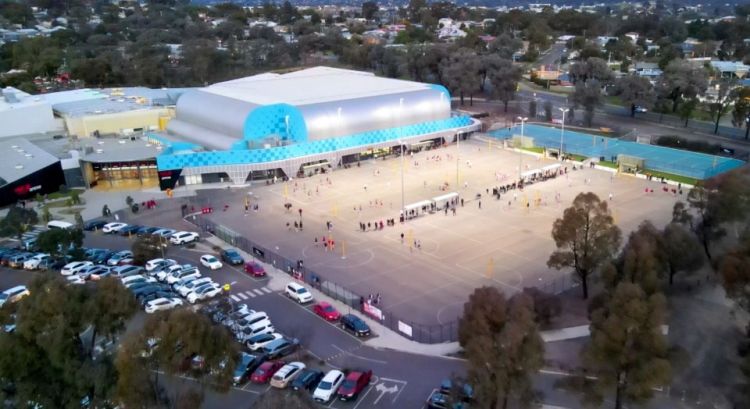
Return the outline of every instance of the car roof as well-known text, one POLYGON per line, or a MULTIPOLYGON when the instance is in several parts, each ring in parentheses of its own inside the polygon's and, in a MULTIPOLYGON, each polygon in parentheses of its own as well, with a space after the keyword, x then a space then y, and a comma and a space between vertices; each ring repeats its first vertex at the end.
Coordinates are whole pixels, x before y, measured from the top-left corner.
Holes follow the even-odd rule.
POLYGON ((323 379, 325 381, 330 381, 339 376, 339 375, 343 375, 343 372, 333 369, 335 370, 330 370, 325 376, 323 379))

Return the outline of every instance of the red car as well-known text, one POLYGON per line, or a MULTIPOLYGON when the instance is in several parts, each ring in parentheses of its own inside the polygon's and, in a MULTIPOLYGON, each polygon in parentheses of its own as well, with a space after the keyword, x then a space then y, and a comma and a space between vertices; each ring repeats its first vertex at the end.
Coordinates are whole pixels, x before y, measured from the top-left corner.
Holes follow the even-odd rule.
POLYGON ((318 315, 328 321, 335 321, 339 319, 341 315, 332 305, 327 302, 318 302, 313 308, 314 313, 318 315))
POLYGON ((355 400, 361 392, 367 387, 372 377, 372 370, 367 371, 353 371, 348 374, 342 384, 339 388, 337 393, 340 400, 344 401, 347 400, 355 400))
POLYGON ((254 383, 261 384, 267 383, 271 378, 279 369, 285 365, 285 362, 278 360, 274 361, 268 361, 262 364, 253 372, 251 376, 250 381, 254 383))
POLYGON ((262 277, 266 276, 266 273, 263 267, 259 264, 255 262, 249 262, 245 264, 245 272, 249 275, 255 277, 262 277))

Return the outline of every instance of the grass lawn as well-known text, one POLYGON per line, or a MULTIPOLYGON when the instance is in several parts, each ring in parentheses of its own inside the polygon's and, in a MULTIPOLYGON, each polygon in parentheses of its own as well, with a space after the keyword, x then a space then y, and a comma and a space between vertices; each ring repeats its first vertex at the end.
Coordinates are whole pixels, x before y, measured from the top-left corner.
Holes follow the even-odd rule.
POLYGON ((524 147, 526 148, 521 148, 522 150, 540 154, 542 154, 545 152, 545 148, 543 147, 524 147))
POLYGON ((701 180, 694 178, 685 176, 677 175, 669 173, 646 169, 641 173, 650 173, 655 178, 660 178, 662 177, 668 180, 671 180, 678 183, 687 184, 695 186, 701 180))
POLYGON ((605 167, 616 169, 618 168, 618 167, 617 163, 609 161, 600 161, 599 160, 598 165, 605 167))
POLYGON ((73 192, 76 191, 80 195, 84 193, 85 189, 79 188, 72 188, 67 191, 68 192, 63 193, 61 192, 57 192, 51 193, 47 195, 47 200, 66 199, 70 198, 73 192))

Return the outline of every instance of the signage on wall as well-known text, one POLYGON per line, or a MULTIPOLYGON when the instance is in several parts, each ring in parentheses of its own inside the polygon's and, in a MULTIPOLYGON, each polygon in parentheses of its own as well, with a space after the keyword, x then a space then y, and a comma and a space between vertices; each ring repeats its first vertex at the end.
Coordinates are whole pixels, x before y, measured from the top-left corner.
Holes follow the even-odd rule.
POLYGON ((41 189, 41 185, 37 185, 32 187, 29 183, 23 185, 17 186, 14 190, 14 192, 19 196, 24 196, 30 193, 41 189))

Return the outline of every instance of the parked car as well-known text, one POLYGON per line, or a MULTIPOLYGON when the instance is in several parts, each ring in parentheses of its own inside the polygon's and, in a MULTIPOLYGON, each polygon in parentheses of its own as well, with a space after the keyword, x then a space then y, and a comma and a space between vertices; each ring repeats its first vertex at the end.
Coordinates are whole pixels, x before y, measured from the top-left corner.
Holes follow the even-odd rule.
POLYGON ((244 263, 244 259, 242 257, 236 249, 226 249, 221 251, 220 256, 222 260, 232 265, 240 265, 244 263))
POLYGON ((124 278, 136 274, 142 274, 143 269, 141 267, 129 265, 123 266, 117 266, 110 269, 112 276, 120 278, 124 278))
POLYGON ((637 106, 637 104, 634 108, 634 111, 637 113, 644 113, 648 112, 648 110, 647 108, 642 106, 637 106))
POLYGON ((288 355, 295 351, 299 346, 299 342, 297 339, 289 340, 283 338, 271 342, 260 349, 269 359, 275 359, 283 357, 288 355))
POLYGON ((42 262, 52 258, 49 254, 40 253, 33 256, 27 260, 23 264, 23 268, 27 270, 35 270, 39 268, 39 266, 42 262))
POLYGON ((111 222, 113 223, 108 223, 103 226, 102 228, 102 232, 108 234, 112 233, 116 233, 123 228, 127 226, 127 224, 126 223, 116 222, 111 222))
POLYGON ((371 369, 366 371, 353 371, 348 373, 337 393, 339 399, 343 401, 356 399, 359 395, 369 384, 372 377, 372 373, 371 369))
POLYGON ((135 225, 129 225, 122 228, 117 231, 117 234, 124 236, 137 235, 137 231, 143 226, 135 225))
POLYGON ((215 270, 219 269, 223 267, 223 265, 215 256, 211 255, 202 255, 200 258, 200 263, 211 270, 215 270))
POLYGON ((235 337, 239 342, 243 342, 249 339, 258 335, 275 332, 275 329, 272 324, 270 320, 263 320, 249 327, 244 328, 235 332, 235 337))
POLYGON ((324 376, 324 372, 314 369, 305 369, 296 377, 291 386, 293 390, 304 390, 313 391, 317 386, 320 381, 324 376))
POLYGON ((174 272, 166 277, 166 282, 171 285, 182 279, 189 277, 200 277, 202 276, 200 272, 197 268, 191 267, 193 268, 187 268, 178 270, 174 272))
POLYGON ((267 314, 262 311, 258 311, 237 320, 233 323, 232 327, 236 332, 242 329, 250 326, 258 322, 265 320, 270 320, 267 314))
POLYGON ((252 374, 250 378, 251 382, 258 384, 263 384, 268 382, 274 374, 277 371, 286 364, 282 361, 277 360, 275 361, 267 361, 261 364, 252 374))
POLYGON ((152 283, 156 282, 156 279, 142 275, 138 274, 134 274, 122 278, 121 281, 123 285, 127 287, 131 284, 134 284, 140 282, 152 283))
POLYGON ((178 263, 172 259, 157 258, 147 261, 144 266, 144 267, 147 272, 151 272, 170 265, 175 265, 178 263))
POLYGON ((178 295, 168 290, 157 290, 157 291, 149 293, 145 295, 141 295, 138 299, 140 301, 141 305, 145 307, 148 302, 161 298, 178 298, 178 295))
POLYGON ((322 301, 316 304, 313 308, 314 313, 328 321, 335 321, 339 319, 341 315, 330 303, 322 301))
POLYGON ((340 323, 342 328, 353 333, 355 336, 360 337, 369 336, 371 331, 368 325, 360 318, 355 315, 351 314, 344 314, 340 319, 340 323))
POLYGON ((145 306, 145 312, 150 314, 157 311, 166 310, 174 308, 183 304, 182 300, 178 298, 160 298, 148 302, 145 306))
POLYGON ((473 398, 473 389, 470 384, 464 383, 458 388, 460 397, 452 399, 450 395, 456 392, 454 391, 452 380, 446 379, 441 382, 441 386, 428 397, 427 404, 427 409, 461 409, 468 406, 471 402, 473 398), (448 402, 454 401, 453 406, 448 402))
POLYGON ((124 250, 116 253, 111 256, 107 261, 107 265, 111 266, 124 265, 120 263, 124 260, 130 258, 132 259, 133 255, 132 251, 128 250, 124 250))
POLYGON ((272 387, 283 389, 287 387, 295 378, 297 376, 306 368, 305 364, 301 362, 292 362, 287 364, 278 370, 272 377, 270 383, 272 387))
POLYGON ((148 236, 152 234, 156 231, 162 229, 158 227, 142 227, 135 233, 139 236, 148 236))
POLYGON ((241 352, 240 358, 233 374, 233 381, 234 385, 238 385, 244 382, 250 374, 252 374, 264 361, 264 357, 261 355, 257 355, 241 352))
POLYGON ((178 233, 176 230, 167 228, 162 228, 155 230, 152 234, 152 235, 159 236, 164 238, 168 238, 177 233, 178 233))
POLYGON ((246 345, 251 351, 255 351, 259 350, 269 343, 283 337, 281 334, 275 333, 267 333, 258 335, 252 337, 247 340, 246 345))
POLYGON ((252 261, 245 264, 245 272, 249 275, 253 277, 266 277, 266 272, 262 265, 256 262, 252 261))
POLYGON ((23 268, 24 263, 35 255, 31 253, 19 253, 10 258, 8 265, 9 267, 18 269, 23 268))
POLYGON ((66 264, 60 271, 62 275, 67 276, 75 274, 86 267, 95 265, 89 261, 76 261, 66 264))
POLYGON ((156 278, 160 281, 166 281, 169 276, 175 272, 180 271, 184 269, 189 269, 193 267, 189 265, 178 265, 176 264, 174 265, 164 267, 159 270, 155 270, 156 278))
POLYGON ((14 303, 19 301, 30 294, 29 290, 24 285, 19 285, 6 290, 0 293, 0 307, 4 306, 7 303, 14 303))
POLYGON ((301 304, 307 303, 313 301, 313 297, 311 293, 307 289, 301 285, 295 282, 291 282, 286 286, 285 290, 285 294, 290 298, 296 301, 301 304))
POLYGON ((72 275, 70 275, 65 277, 67 284, 80 285, 81 285, 85 284, 86 280, 80 276, 76 274, 72 275))
POLYGON ((192 232, 180 232, 172 234, 171 233, 170 242, 175 245, 179 245, 188 243, 198 241, 199 237, 198 233, 192 232))
POLYGON ((218 284, 214 283, 210 283, 200 287, 187 295, 186 299, 192 304, 193 304, 201 300, 209 299, 221 294, 221 288, 218 284))
POLYGON ((50 271, 54 271, 62 269, 68 262, 64 259, 55 259, 52 258, 41 261, 37 269, 41 270, 50 271))
POLYGON ((108 250, 104 250, 104 251, 97 253, 94 254, 89 261, 91 261, 96 264, 106 264, 106 263, 109 259, 111 257, 116 253, 108 250))
POLYGON ((173 289, 182 296, 185 297, 189 294, 194 290, 203 285, 208 284, 214 281, 209 277, 205 277, 195 278, 192 277, 187 279, 185 282, 181 281, 177 283, 173 286, 173 289))
POLYGON ((100 230, 101 229, 108 223, 106 220, 91 220, 86 222, 85 222, 83 226, 83 230, 88 231, 100 230))
POLYGON ((77 272, 77 275, 86 280, 90 279, 94 276, 97 276, 97 278, 101 278, 101 275, 111 270, 109 268, 104 266, 98 265, 91 265, 83 268, 77 272))
POLYGON ((322 379, 313 393, 313 400, 326 403, 331 400, 342 383, 344 379, 344 373, 338 370, 331 370, 322 379))

